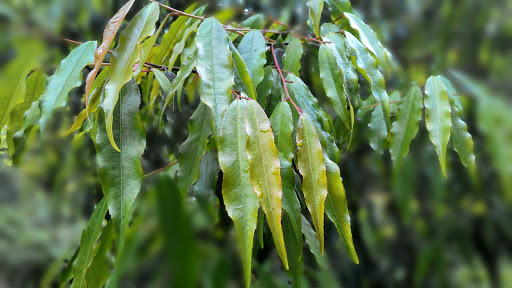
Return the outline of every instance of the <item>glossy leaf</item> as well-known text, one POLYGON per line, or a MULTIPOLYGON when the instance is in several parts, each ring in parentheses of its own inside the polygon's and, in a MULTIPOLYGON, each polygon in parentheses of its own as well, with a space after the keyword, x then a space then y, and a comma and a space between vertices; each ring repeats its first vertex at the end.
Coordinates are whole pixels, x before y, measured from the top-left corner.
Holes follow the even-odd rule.
POLYGON ((358 31, 361 42, 378 58, 381 65, 386 65, 389 61, 389 56, 373 30, 357 16, 351 13, 347 12, 343 14, 349 21, 352 28, 358 31))
POLYGON ((381 106, 376 106, 371 114, 370 122, 368 125, 368 135, 371 148, 374 150, 380 155, 384 152, 384 149, 386 145, 388 137, 384 115, 381 106))
POLYGON ((152 54, 152 52, 155 52, 154 47, 155 43, 159 36, 161 31, 170 15, 167 15, 161 23, 157 31, 150 37, 145 40, 144 41, 139 47, 140 52, 139 53, 139 61, 138 65, 136 69, 133 73, 134 78, 140 73, 146 62, 150 57, 152 54))
POLYGON ((112 146, 118 151, 120 150, 114 140, 113 129, 113 124, 114 110, 118 101, 121 88, 132 78, 132 67, 139 59, 139 47, 140 41, 146 37, 153 35, 155 28, 155 23, 158 18, 159 7, 157 3, 152 2, 137 13, 130 23, 121 33, 118 45, 111 55, 110 78, 105 87, 105 98, 103 103, 103 107, 105 112, 105 119, 108 138, 112 146))
POLYGON ((313 27, 316 36, 320 36, 320 28, 319 30, 321 16, 324 4, 324 0, 308 0, 309 12, 309 18, 313 27))
POLYGON ((201 78, 200 87, 200 94, 201 100, 210 107, 213 117, 213 124, 215 135, 220 135, 220 128, 223 116, 231 101, 231 86, 234 85, 233 64, 231 53, 229 49, 229 38, 219 21, 213 18, 208 18, 200 25, 196 35, 196 43, 198 51, 197 55, 196 64, 197 70, 201 78))
POLYGON ((88 114, 88 107, 89 97, 94 80, 98 72, 112 42, 114 38, 126 15, 134 2, 134 0, 130 0, 124 5, 120 9, 108 22, 103 33, 103 37, 102 44, 95 50, 94 57, 94 68, 89 73, 86 79, 85 94, 86 110, 86 114, 88 114))
POLYGON ((247 154, 249 158, 250 168, 250 178, 251 184, 260 201, 261 206, 266 216, 274 241, 278 253, 286 269, 288 269, 288 265, 287 256, 285 248, 281 221, 282 217, 282 185, 280 171, 279 153, 274 143, 274 138, 269 121, 264 111, 256 101, 249 101, 246 110, 246 118, 248 138, 247 149, 247 154))
POLYGON ((360 264, 354 247, 350 225, 350 218, 345 191, 340 174, 340 171, 338 165, 327 158, 325 158, 326 172, 328 187, 328 194, 325 203, 325 210, 328 217, 335 225, 338 232, 344 241, 345 247, 352 260, 357 264, 360 264))
POLYGON ((290 42, 286 48, 285 52, 282 59, 283 63, 283 67, 282 69, 295 75, 299 77, 299 71, 301 66, 300 62, 303 53, 303 49, 301 41, 297 38, 293 38, 290 42))
POLYGON ((445 159, 446 161, 446 148, 450 137, 450 133, 452 124, 451 119, 451 113, 450 102, 446 88, 440 78, 436 76, 431 76, 427 81, 425 88, 425 96, 424 100, 425 114, 425 120, 431 141, 435 147, 443 174, 446 176, 445 159))
POLYGON ((320 244, 318 240, 319 240, 315 231, 308 220, 302 214, 302 231, 304 235, 304 238, 309 247, 309 249, 314 256, 319 266, 325 269, 327 266, 327 261, 325 255, 322 253, 320 244))
POLYGON ((356 38, 351 34, 345 31, 346 41, 347 45, 351 48, 352 53, 356 56, 357 67, 360 72, 366 79, 370 83, 372 94, 379 102, 384 114, 384 118, 387 127, 387 131, 391 130, 390 116, 389 97, 386 91, 384 78, 380 72, 379 72, 376 60, 371 56, 367 48, 356 38))
POLYGON ((189 130, 189 135, 186 141, 181 144, 179 150, 179 158, 180 168, 177 175, 178 179, 178 186, 183 196, 188 190, 197 180, 200 174, 199 165, 201 159, 206 152, 207 148, 207 143, 209 136, 213 133, 212 126, 212 119, 210 109, 206 105, 201 103, 196 110, 190 119, 188 126, 189 130))
POLYGON ((48 80, 45 91, 42 96, 41 101, 41 112, 40 127, 43 132, 45 130, 46 124, 52 113, 55 108, 58 108, 66 105, 68 94, 73 88, 80 86, 82 75, 82 69, 89 63, 93 62, 96 43, 95 41, 90 41, 80 45, 72 51, 65 59, 61 61, 59 68, 55 72, 48 80))
POLYGON ((265 54, 267 46, 264 39, 262 34, 257 30, 251 30, 244 36, 238 46, 238 50, 247 65, 249 72, 249 74, 252 80, 254 88, 258 88, 259 84, 260 84, 264 77, 264 69, 263 67, 267 61, 265 54))
POLYGON ((333 20, 340 19, 343 13, 348 12, 352 12, 352 9, 351 4, 349 0, 327 0, 325 1, 327 4, 328 8, 331 12, 331 19, 333 20))
POLYGON ((254 233, 257 225, 259 204, 258 198, 251 185, 251 181, 249 173, 249 159, 246 152, 246 148, 248 136, 245 129, 246 107, 248 105, 246 100, 235 100, 229 107, 222 122, 221 133, 219 140, 219 163, 223 173, 222 193, 226 210, 229 216, 234 222, 238 243, 239 243, 244 273, 244 282, 246 287, 250 286, 252 252, 254 233))
POLYGON ((352 130, 352 124, 350 120, 349 112, 347 109, 347 96, 343 83, 344 83, 341 70, 336 61, 336 58, 332 50, 327 47, 326 44, 322 44, 318 53, 318 58, 320 73, 320 77, 327 96, 328 96, 335 110, 340 117, 347 128, 347 129, 352 130))
POLYGON ((419 128, 418 124, 422 117, 422 109, 423 107, 421 90, 416 86, 411 88, 405 97, 399 107, 398 114, 396 120, 392 125, 391 134, 390 153, 393 160, 396 163, 402 159, 407 155, 411 141, 415 138, 419 128))
POLYGON ((87 225, 87 228, 83 231, 81 239, 79 252, 73 266, 73 281, 71 287, 87 287, 86 278, 85 280, 87 269, 91 264, 95 255, 93 251, 94 246, 102 231, 102 224, 108 208, 106 198, 103 198, 96 207, 87 225))
POLYGON ((234 45, 230 41, 229 46, 232 54, 234 65, 234 75, 235 89, 244 92, 248 96, 254 100, 256 100, 256 92, 246 63, 243 58, 234 45))
POLYGON ((326 168, 319 138, 315 128, 307 116, 301 115, 297 126, 296 143, 298 148, 297 155, 297 166, 300 173, 303 177, 303 181, 302 188, 307 207, 312 217, 316 232, 318 237, 320 248, 320 252, 323 253, 324 247, 324 210, 325 200, 327 196, 328 190, 326 174, 326 168))
POLYGON ((26 83, 25 96, 22 102, 18 104, 12 109, 10 117, 10 121, 7 128, 6 135, 9 155, 12 157, 14 150, 14 134, 20 130, 25 122, 24 114, 31 106, 32 102, 37 101, 43 92, 45 88, 46 76, 44 72, 40 71, 35 71, 26 79, 26 83))
POLYGON ((259 104, 263 107, 266 107, 268 94, 269 95, 270 94, 272 90, 273 78, 273 72, 271 67, 269 66, 268 66, 264 68, 264 76, 257 88, 257 100, 259 104))
POLYGON ((281 168, 280 169, 283 187, 282 205, 284 209, 288 214, 290 218, 290 222, 296 239, 295 242, 300 244, 295 249, 298 253, 298 259, 290 259, 291 255, 288 255, 288 260, 293 261, 301 260, 302 254, 301 212, 301 207, 295 192, 295 175, 291 164, 294 152, 294 147, 292 138, 293 126, 293 119, 291 109, 287 102, 281 102, 274 110, 272 115, 270 118, 270 123, 272 127, 275 141, 279 154, 281 168))
MULTIPOLYGON (((199 19, 190 18, 186 23, 184 27, 183 31, 179 37, 182 39, 172 48, 172 52, 168 62, 168 67, 173 67, 177 58, 184 50, 189 39, 194 38, 195 35, 193 33, 201 23, 199 19)), ((202 6, 195 10, 193 14, 198 15, 202 15, 204 10, 207 6, 202 6)))
POLYGON ((216 223, 218 219, 218 212, 217 203, 218 199, 216 195, 216 189, 217 179, 220 169, 218 162, 217 150, 208 150, 204 156, 202 157, 199 165, 200 175, 193 187, 194 196, 197 200, 198 203, 212 221, 212 223, 216 223))
POLYGON ((114 138, 121 148, 121 152, 114 149, 111 145, 106 130, 103 112, 100 114, 97 123, 97 130, 95 142, 97 157, 97 164, 100 183, 107 200, 110 214, 114 222, 121 242, 123 235, 128 226, 129 217, 129 213, 142 184, 142 176, 143 172, 140 161, 140 157, 144 151, 146 143, 145 138, 145 133, 138 113, 140 102, 140 96, 137 84, 133 79, 121 88, 120 98, 113 112, 113 132, 114 138))
POLYGON ((453 146, 454 149, 458 154, 463 165, 468 168, 471 174, 475 176, 476 170, 476 161, 474 153, 474 145, 472 137, 468 130, 467 124, 461 119, 462 113, 455 105, 452 105, 451 110, 452 129, 451 131, 453 146))
POLYGON ((109 278, 111 269, 110 264, 109 253, 112 247, 112 243, 115 237, 115 233, 114 226, 110 221, 103 229, 101 235, 101 239, 99 243, 96 247, 97 252, 96 252, 93 260, 89 267, 85 276, 87 287, 103 287, 109 278))

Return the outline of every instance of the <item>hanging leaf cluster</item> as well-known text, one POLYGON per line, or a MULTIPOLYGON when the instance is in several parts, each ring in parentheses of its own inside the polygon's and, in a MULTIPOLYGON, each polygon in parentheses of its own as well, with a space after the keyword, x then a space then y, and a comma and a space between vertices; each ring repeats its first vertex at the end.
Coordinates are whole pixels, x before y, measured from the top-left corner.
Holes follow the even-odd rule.
POLYGON ((399 165, 406 155, 423 119, 445 175, 447 149, 450 139, 463 164, 474 173, 473 141, 463 120, 463 112, 451 83, 442 76, 430 76, 423 90, 413 84, 403 99, 397 92, 391 94, 395 100, 390 101, 384 78, 393 68, 392 58, 372 30, 352 9, 349 1, 329 0, 325 3, 331 14, 332 23, 321 23, 324 0, 308 0, 311 32, 308 36, 291 31, 277 23, 270 25, 274 30, 263 30, 255 19, 236 25, 222 24, 214 17, 204 16, 206 6, 192 5, 184 12, 152 2, 143 7, 119 33, 120 28, 134 1, 130 0, 107 24, 101 45, 93 41, 84 43, 72 50, 48 80, 42 71, 20 71, 18 89, 0 99, 0 126, 7 126, 7 140, 11 157, 19 148, 16 139, 22 137, 25 130, 37 127, 44 133, 55 110, 66 105, 69 92, 82 84, 82 71, 91 62, 93 67, 86 77, 83 108, 68 132, 88 133, 95 144, 98 176, 104 196, 94 210, 69 269, 61 278, 62 282, 72 281, 72 287, 97 287, 114 282, 108 278, 112 271, 105 258, 114 238, 118 252, 123 247, 135 203, 143 182, 141 156, 146 149, 145 126, 140 114, 142 109, 159 119, 157 124, 164 127, 163 114, 180 113, 183 90, 191 104, 197 94, 200 100, 188 124, 188 137, 180 146, 176 157, 179 167, 175 179, 181 198, 192 194, 205 207, 216 205, 206 200, 213 196, 217 173, 222 175, 222 196, 225 210, 233 222, 243 268, 245 287, 251 284, 251 262, 256 231, 261 240, 264 224, 268 226, 276 250, 293 283, 297 283, 294 272, 302 262, 304 237, 314 253, 324 252, 324 227, 327 220, 334 224, 351 259, 358 264, 358 258, 352 236, 347 198, 339 168, 340 154, 352 145, 353 136, 362 131, 367 133, 370 146, 381 154, 388 148, 395 165, 399 165), (309 67, 300 63, 303 53, 316 53, 322 91, 312 90, 301 76, 309 67), (329 114, 319 101, 318 93, 325 94, 333 111, 329 114), (356 121, 369 116, 369 124, 358 132, 356 121), (159 19, 164 8, 170 9, 178 17, 159 19), (109 53, 110 63, 103 63, 109 53), (110 52, 112 42, 117 46, 110 52), (363 86, 371 93, 362 92, 363 86))

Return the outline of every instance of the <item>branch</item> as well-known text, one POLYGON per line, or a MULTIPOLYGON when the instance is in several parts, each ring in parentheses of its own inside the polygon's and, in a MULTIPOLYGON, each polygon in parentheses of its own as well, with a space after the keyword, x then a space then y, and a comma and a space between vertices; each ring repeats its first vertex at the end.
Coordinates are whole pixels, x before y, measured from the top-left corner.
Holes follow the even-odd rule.
POLYGON ((289 100, 292 104, 299 114, 302 114, 302 111, 295 103, 291 98, 289 95, 286 84, 286 81, 279 66, 275 52, 274 47, 274 45, 271 46, 271 51, 273 56, 274 62, 276 66, 278 72, 281 78, 284 89, 285 90, 286 98, 284 101, 289 100))
POLYGON ((175 161, 163 167, 149 173, 143 176, 143 178, 145 178, 149 176, 162 171, 178 163, 179 163, 178 160, 175 161))

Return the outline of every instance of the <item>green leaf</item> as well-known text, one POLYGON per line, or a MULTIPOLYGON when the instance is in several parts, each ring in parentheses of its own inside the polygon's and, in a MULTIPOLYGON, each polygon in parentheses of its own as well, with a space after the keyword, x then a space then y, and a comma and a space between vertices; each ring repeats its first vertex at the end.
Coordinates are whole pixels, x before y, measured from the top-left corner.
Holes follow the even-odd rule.
POLYGON ((283 214, 283 230, 285 243, 288 256, 289 268, 286 272, 288 276, 291 286, 297 288, 304 287, 303 283, 304 273, 304 259, 302 258, 303 250, 303 239, 301 227, 302 227, 301 221, 302 217, 302 214, 298 213, 299 219, 299 232, 300 236, 299 240, 296 236, 296 231, 290 214, 286 213, 287 214, 283 214))
POLYGON ((239 24, 241 28, 242 27, 244 28, 259 29, 263 29, 265 21, 265 16, 262 14, 256 14, 251 16, 239 24))
POLYGON ((87 287, 103 287, 107 281, 110 275, 111 269, 110 261, 108 253, 109 253, 112 247, 112 243, 115 237, 115 232, 113 222, 108 222, 104 228, 101 234, 101 238, 100 242, 97 246, 97 251, 93 260, 88 269, 85 277, 86 281, 87 287))
POLYGON ((206 152, 207 148, 208 137, 213 133, 212 126, 212 119, 210 109, 205 104, 201 103, 196 110, 190 119, 188 126, 189 130, 189 135, 186 141, 181 144, 179 148, 179 158, 180 167, 177 174, 178 180, 178 186, 183 196, 188 190, 197 180, 200 174, 199 165, 201 159, 206 152))
POLYGON ((360 264, 354 247, 350 225, 350 218, 345 191, 340 174, 340 171, 338 165, 327 158, 325 158, 326 172, 328 187, 328 192, 325 204, 325 210, 328 217, 335 225, 344 242, 345 247, 351 258, 356 264, 360 264))
POLYGON ((133 74, 134 79, 141 71, 144 66, 144 64, 150 57, 152 52, 154 52, 154 46, 159 35, 167 20, 170 16, 169 14, 161 23, 157 31, 150 37, 145 40, 144 41, 139 47, 140 52, 139 57, 139 64, 133 74))
POLYGON ((94 53, 96 46, 96 41, 89 41, 75 48, 65 59, 61 61, 59 68, 55 72, 48 80, 45 91, 41 99, 41 111, 40 128, 43 132, 45 130, 46 124, 52 113, 55 108, 62 107, 66 105, 68 94, 73 88, 77 87, 81 84, 82 70, 87 64, 94 61, 94 53))
POLYGON ((112 146, 119 152, 119 149, 114 140, 113 127, 114 110, 118 101, 121 88, 132 78, 132 67, 139 59, 139 51, 140 41, 145 38, 154 34, 155 27, 155 23, 158 18, 159 6, 153 1, 137 13, 130 23, 121 33, 118 45, 112 54, 110 70, 110 78, 105 87, 105 98, 103 103, 103 107, 105 112, 105 119, 108 138, 112 146))
POLYGON ((10 117, 10 121, 7 128, 6 135, 7 142, 9 155, 12 157, 15 148, 14 143, 14 134, 20 130, 25 122, 24 114, 30 107, 33 102, 38 100, 44 90, 44 86, 46 81, 46 76, 44 72, 40 71, 35 71, 22 83, 26 83, 25 96, 22 102, 18 104, 12 109, 10 117))
MULTIPOLYGON (((175 62, 177 58, 183 51, 191 36, 193 39, 195 35, 193 33, 202 22, 198 19, 190 18, 185 25, 184 28, 178 37, 181 39, 172 49, 172 53, 170 58, 168 62, 168 66, 170 67, 174 66, 175 62)), ((206 6, 202 6, 194 11, 193 15, 202 15, 204 10, 205 10, 206 6)))
POLYGON ((73 266, 73 281, 71 287, 87 287, 86 279, 85 279, 87 270, 91 264, 95 255, 93 252, 93 248, 100 235, 102 228, 102 224, 108 208, 105 196, 96 207, 87 225, 87 228, 83 231, 81 239, 79 252, 73 266))
POLYGON ((251 184, 259 199, 262 208, 265 213, 274 241, 278 253, 284 265, 285 269, 288 269, 288 262, 285 248, 281 221, 282 217, 282 185, 280 171, 279 153, 274 143, 274 138, 269 121, 265 113, 259 104, 255 101, 249 101, 246 107, 246 117, 248 138, 247 149, 247 154, 249 158, 250 168, 250 178, 251 184))
POLYGON ((425 86, 425 96, 424 100, 425 114, 425 119, 431 142, 434 144, 439 160, 443 174, 446 176, 445 162, 446 158, 446 148, 449 141, 451 128, 452 124, 451 119, 451 113, 450 102, 446 88, 440 78, 436 76, 429 77, 425 86))
POLYGON ((247 65, 241 55, 231 41, 229 45, 231 52, 232 50, 232 54, 234 65, 234 75, 235 89, 241 91, 245 92, 246 95, 255 100, 256 100, 256 92, 252 81, 250 75, 247 65))
POLYGON ((356 67, 354 66, 349 58, 350 53, 348 49, 344 38, 339 35, 335 33, 328 33, 326 37, 323 37, 324 41, 329 43, 325 44, 330 48, 334 55, 338 66, 341 69, 344 89, 345 89, 351 104, 355 109, 359 108, 360 101, 358 92, 359 88, 358 80, 358 76, 356 72, 356 67))
POLYGON ((347 12, 343 14, 349 20, 350 26, 354 29, 358 31, 361 42, 378 58, 381 65, 386 65, 390 62, 388 54, 379 40, 375 32, 357 16, 351 13, 347 12))
POLYGON ((309 12, 309 18, 313 27, 316 36, 320 36, 320 28, 319 30, 320 24, 321 16, 324 4, 324 0, 308 0, 309 12))
POLYGON ((388 133, 391 127, 390 118, 389 98, 386 91, 384 78, 380 72, 379 72, 376 60, 371 56, 367 48, 356 38, 353 35, 346 31, 345 33, 347 45, 351 48, 353 55, 356 55, 357 63, 357 67, 360 72, 366 79, 370 83, 371 87, 372 95, 378 100, 383 111, 388 133))
POLYGON ((260 31, 256 30, 251 30, 244 36, 238 46, 238 50, 247 65, 249 72, 250 77, 252 80, 254 86, 256 89, 264 77, 264 69, 263 67, 267 61, 265 54, 267 46, 264 38, 260 31))
POLYGON ((473 146, 474 146, 473 140, 471 135, 468 131, 468 128, 465 122, 461 118, 463 113, 452 103, 451 110, 451 114, 452 126, 451 131, 453 146, 454 149, 458 154, 463 165, 468 168, 472 176, 474 176, 476 172, 476 163, 473 146))
POLYGON ((303 49, 301 41, 297 38, 293 38, 290 42, 286 48, 285 52, 282 59, 283 63, 283 67, 282 69, 286 71, 294 74, 299 77, 299 71, 301 66, 300 62, 303 53, 303 49))
POLYGON ((222 122, 221 133, 219 139, 219 163, 223 173, 222 193, 227 212, 229 216, 234 222, 237 238, 239 245, 243 265, 245 286, 249 288, 251 276, 251 265, 253 241, 258 219, 258 211, 259 205, 258 198, 251 185, 251 180, 248 172, 250 168, 249 159, 246 152, 246 148, 248 137, 245 126, 247 100, 235 100, 229 107, 222 122))
POLYGON ((347 95, 345 88, 343 78, 340 67, 337 65, 336 58, 333 52, 336 48, 332 45, 333 49, 329 49, 326 44, 322 44, 319 49, 318 56, 320 75, 321 80, 326 93, 333 105, 333 107, 342 120, 346 127, 351 131, 352 129, 352 124, 350 118, 349 112, 347 109, 347 95))
POLYGON ((267 96, 271 93, 273 81, 273 72, 271 67, 269 66, 268 66, 264 68, 264 76, 257 88, 257 100, 259 104, 263 107, 266 107, 267 101, 267 96))
POLYGON ((215 135, 220 135, 220 128, 223 116, 231 101, 231 88, 234 84, 233 63, 231 52, 229 49, 229 38, 219 21, 213 18, 208 18, 200 25, 196 35, 197 54, 196 65, 198 73, 201 77, 200 88, 200 94, 201 100, 210 107, 213 117, 213 124, 215 135))
POLYGON ((301 207, 295 192, 295 175, 291 164, 294 152, 294 147, 292 138, 293 126, 293 119, 290 107, 287 102, 281 102, 274 110, 272 115, 270 118, 270 123, 273 129, 274 137, 277 148, 279 152, 280 164, 281 168, 280 169, 283 187, 283 191, 282 206, 289 216, 296 240, 295 241, 300 246, 293 249, 298 252, 297 259, 290 259, 291 255, 288 255, 289 260, 294 262, 300 260, 302 256, 302 244, 301 219, 301 207))
POLYGON ((97 165, 100 182, 109 207, 109 212, 113 219, 119 236, 119 240, 122 241, 124 232, 128 226, 130 209, 141 187, 143 171, 140 162, 140 158, 145 148, 145 133, 138 113, 140 102, 140 95, 136 81, 132 79, 123 87, 120 93, 120 98, 113 112, 113 132, 114 138, 122 150, 120 152, 114 149, 111 145, 105 127, 104 115, 100 112, 97 124, 97 131, 95 139, 97 165))
POLYGON ((344 12, 353 12, 351 4, 349 0, 326 0, 326 1, 328 8, 331 12, 331 19, 334 20, 338 19, 342 16, 344 12))
POLYGON ((392 125, 391 134, 390 153, 393 160, 396 163, 401 160, 407 155, 411 141, 415 138, 419 128, 418 124, 422 117, 422 109, 423 107, 421 90, 416 85, 409 90, 399 107, 398 114, 396 120, 392 125))
POLYGON ((218 219, 218 212, 217 203, 216 188, 217 180, 220 169, 218 162, 217 150, 208 150, 204 156, 202 157, 199 165, 200 175, 193 187, 194 196, 197 200, 198 203, 212 221, 212 223, 216 223, 218 219))
POLYGON ((309 247, 310 252, 311 251, 320 267, 325 269, 328 265, 327 260, 325 256, 321 251, 319 240, 317 236, 315 231, 308 220, 302 214, 302 231, 304 235, 304 238, 309 247))
POLYGON ((311 215, 318 237, 320 248, 320 252, 323 253, 324 247, 324 206, 328 191, 328 187, 326 175, 326 168, 321 145, 315 128, 307 116, 301 115, 298 123, 296 137, 296 143, 298 148, 297 155, 297 166, 299 171, 303 178, 302 188, 306 204, 311 215))
POLYGON ((381 106, 376 106, 371 114, 371 118, 370 122, 368 126, 369 130, 368 129, 368 134, 370 145, 380 156, 384 151, 388 137, 384 115, 381 106))

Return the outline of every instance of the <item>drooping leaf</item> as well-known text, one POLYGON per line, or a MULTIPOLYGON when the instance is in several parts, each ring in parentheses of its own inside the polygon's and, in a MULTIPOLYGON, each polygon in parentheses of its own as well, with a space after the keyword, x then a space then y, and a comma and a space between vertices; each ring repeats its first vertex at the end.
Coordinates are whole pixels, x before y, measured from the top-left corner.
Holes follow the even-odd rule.
POLYGON ((86 108, 83 109, 76 117, 74 122, 70 128, 65 134, 68 135, 73 132, 81 128, 83 123, 87 118, 87 113, 91 114, 97 111, 102 93, 103 91, 103 87, 109 74, 109 67, 105 67, 103 71, 97 76, 91 88, 92 92, 88 100, 89 102, 86 108))
MULTIPOLYGON (((172 52, 168 62, 168 67, 173 67, 177 58, 184 50, 188 42, 189 47, 191 45, 188 40, 195 37, 193 33, 202 22, 198 19, 190 18, 185 25, 182 33, 180 33, 181 40, 172 48, 172 52)), ((206 6, 201 6, 192 13, 198 15, 202 15, 204 10, 205 10, 206 6)))
POLYGON ((370 54, 369 51, 358 39, 348 32, 345 32, 346 40, 347 45, 350 47, 353 54, 356 58, 358 71, 364 76, 371 86, 372 95, 378 100, 383 111, 388 133, 391 128, 390 115, 389 98, 386 91, 384 78, 378 69, 377 62, 370 54))
POLYGON ((474 176, 476 172, 476 161, 473 147, 474 145, 472 137, 468 130, 467 124, 461 119, 462 113, 456 106, 452 104, 451 109, 451 115, 452 127, 451 131, 453 146, 454 150, 458 153, 461 161, 465 167, 467 167, 471 174, 474 176))
POLYGON ((139 63, 136 69, 133 73, 134 78, 140 73, 146 62, 150 57, 152 54, 152 52, 155 52, 154 47, 155 44, 161 31, 170 15, 167 15, 161 23, 157 31, 150 37, 145 40, 144 41, 139 47, 140 52, 139 53, 139 63))
POLYGON ((251 185, 251 181, 249 173, 249 159, 246 152, 246 148, 248 136, 245 129, 246 107, 248 105, 246 100, 235 100, 229 107, 222 122, 221 133, 219 139, 219 163, 223 173, 222 193, 227 212, 229 216, 234 222, 235 228, 243 265, 245 286, 249 288, 251 275, 251 265, 253 241, 258 219, 258 211, 259 205, 258 198, 251 185))
POLYGON ((247 65, 244 60, 242 56, 232 42, 230 42, 229 45, 232 54, 234 65, 234 75, 235 89, 243 92, 252 99, 256 101, 256 93, 247 65))
POLYGON ((130 23, 121 33, 118 45, 112 54, 110 70, 110 78, 105 87, 105 98, 103 104, 107 133, 111 145, 119 152, 119 148, 114 140, 113 129, 113 124, 114 110, 118 101, 121 88, 132 78, 132 67, 139 59, 139 45, 141 40, 148 36, 153 35, 155 28, 155 23, 158 18, 159 6, 153 1, 137 13, 130 23))
POLYGON ((91 264, 95 255, 93 251, 94 246, 101 233, 103 221, 108 208, 105 196, 96 207, 87 225, 87 228, 83 231, 80 243, 80 249, 74 264, 73 267, 73 281, 71 287, 88 287, 85 279, 87 270, 91 264))
POLYGON ((304 235, 304 238, 309 247, 310 252, 311 251, 320 267, 325 268, 327 267, 327 263, 325 255, 321 251, 320 244, 317 235, 315 231, 308 220, 302 214, 302 231, 304 235))
MULTIPOLYGON (((303 250, 303 244, 302 227, 301 221, 298 223, 301 224, 299 227, 300 238, 297 238, 295 229, 291 219, 292 215, 285 213, 282 221, 284 237, 287 252, 288 256, 289 268, 286 272, 288 276, 291 286, 297 288, 304 287, 303 283, 304 273, 304 259, 302 258, 303 250)), ((299 219, 302 219, 302 214, 299 213, 299 219)))
POLYGON ((424 100, 425 114, 425 120, 431 141, 435 147, 443 174, 446 176, 445 162, 446 158, 446 148, 450 137, 450 133, 452 124, 451 119, 451 113, 450 102, 446 88, 440 78, 436 76, 429 77, 425 86, 425 96, 424 100))
POLYGON ((40 128, 43 132, 45 130, 46 124, 54 109, 55 109, 66 105, 68 94, 73 88, 78 87, 81 83, 82 74, 81 71, 87 64, 92 62, 94 58, 94 53, 96 45, 96 41, 90 41, 80 45, 72 51, 65 59, 61 61, 59 68, 55 72, 48 80, 45 91, 41 99, 41 111, 40 128))
POLYGON ((320 28, 319 30, 321 16, 324 4, 324 0, 308 0, 309 12, 309 18, 313 27, 316 36, 320 36, 320 28))
POLYGON ((114 149, 111 145, 105 127, 104 115, 100 112, 97 123, 97 131, 95 139, 96 153, 98 172, 101 186, 108 202, 109 212, 113 220, 120 241, 122 241, 124 232, 128 226, 130 209, 141 187, 143 170, 140 162, 140 158, 145 148, 145 133, 138 113, 141 100, 138 88, 136 81, 133 79, 124 85, 120 93, 120 98, 113 112, 113 132, 114 138, 121 148, 121 152, 114 149))
POLYGON ((262 35, 258 30, 251 30, 244 36, 238 46, 238 50, 247 65, 249 72, 249 74, 252 80, 254 88, 257 89, 260 83, 264 77, 264 66, 266 62, 265 51, 266 53, 266 45, 265 40, 262 35))
POLYGON ((267 96, 271 93, 273 81, 273 72, 271 67, 269 66, 268 66, 264 68, 264 76, 257 88, 257 100, 259 104, 263 107, 266 107, 267 101, 267 96))
POLYGON ((213 124, 215 135, 220 135, 220 128, 223 116, 231 101, 231 86, 234 85, 233 64, 231 53, 229 49, 229 38, 219 21, 213 18, 208 18, 200 25, 196 35, 197 55, 196 64, 197 70, 201 78, 200 89, 201 100, 210 107, 213 117, 213 124))
POLYGON ((295 175, 291 165, 294 152, 294 147, 292 138, 293 126, 293 122, 292 113, 289 105, 285 102, 281 102, 275 109, 270 119, 270 123, 272 127, 275 141, 279 154, 281 168, 280 169, 283 187, 282 205, 284 209, 289 215, 292 228, 295 234, 296 242, 300 246, 295 248, 298 253, 298 259, 290 259, 291 255, 288 255, 289 261, 298 261, 302 256, 302 246, 301 217, 301 207, 295 192, 295 175))
POLYGON ((160 88, 165 94, 169 94, 169 93, 171 89, 171 82, 163 72, 156 68, 151 68, 156 80, 158 81, 160 88))
POLYGON ((353 12, 351 4, 349 0, 326 0, 326 1, 328 8, 331 12, 331 19, 333 20, 340 19, 344 12, 353 12))
POLYGON ((335 110, 340 117, 347 128, 347 129, 352 130, 352 126, 348 109, 347 100, 347 95, 345 88, 343 78, 340 67, 337 65, 336 58, 333 52, 335 48, 331 50, 323 43, 319 49, 318 56, 320 75, 326 94, 331 101, 335 110))
POLYGON ((411 88, 403 100, 399 107, 397 118, 395 122, 393 123, 391 131, 390 153, 393 160, 396 163, 402 159, 407 155, 411 141, 415 138, 419 128, 418 124, 422 117, 422 109, 423 107, 421 90, 416 86, 411 88))
POLYGON ((85 94, 86 110, 86 114, 88 114, 88 107, 89 97, 94 80, 98 72, 112 42, 116 34, 126 15, 134 2, 134 0, 130 0, 123 6, 120 9, 109 21, 106 26, 104 31, 103 36, 102 44, 95 50, 94 57, 94 68, 89 73, 86 79, 85 94))
POLYGON ((376 106, 371 114, 370 122, 368 126, 368 134, 370 145, 380 156, 384 151, 388 137, 384 115, 381 106, 376 106))
POLYGON ((365 23, 357 16, 351 13, 347 12, 343 14, 349 20, 350 26, 354 29, 358 31, 361 42, 378 58, 381 65, 387 65, 390 60, 388 54, 379 40, 375 32, 365 23))
POLYGON ((261 206, 266 216, 274 241, 277 251, 286 269, 288 269, 288 262, 285 248, 281 221, 282 217, 282 185, 280 171, 279 153, 274 143, 274 138, 269 121, 264 111, 256 101, 249 101, 246 107, 246 118, 248 138, 247 147, 247 154, 249 158, 250 168, 250 178, 251 184, 260 201, 261 206))
POLYGON ((7 128, 6 135, 9 155, 12 157, 14 150, 14 134, 20 130, 25 122, 24 114, 30 107, 33 102, 38 100, 44 90, 44 86, 46 81, 46 76, 44 72, 38 70, 32 73, 26 80, 26 89, 25 96, 22 102, 18 104, 12 109, 10 117, 10 121, 7 128))
MULTIPOLYGON (((398 91, 393 91, 389 96, 390 103, 393 103, 390 101, 394 101, 396 102, 400 100, 401 99, 400 92, 398 91)), ((398 109, 399 105, 397 104, 395 105, 390 105, 390 113, 392 116, 398 114, 398 109)))
POLYGON ((324 206, 328 191, 325 162, 319 138, 315 128, 307 116, 301 115, 297 126, 296 143, 298 148, 297 155, 297 166, 300 173, 303 177, 303 181, 302 188, 307 207, 312 217, 316 232, 318 237, 320 248, 320 252, 323 253, 324 247, 324 206))
POLYGON ((206 153, 208 137, 213 133, 212 126, 212 118, 210 110, 205 104, 201 103, 196 110, 190 119, 188 127, 189 129, 189 135, 186 141, 180 145, 179 152, 179 158, 180 167, 177 174, 178 180, 178 185, 180 192, 184 195, 192 185, 196 182, 199 177, 199 167, 200 161, 204 154, 206 153))
POLYGON ((217 202, 217 197, 215 193, 216 191, 217 177, 220 171, 218 160, 217 151, 212 149, 207 151, 205 155, 202 158, 199 165, 200 175, 196 183, 194 184, 193 189, 194 195, 198 203, 212 221, 212 223, 216 223, 218 216, 218 210, 216 206, 217 202))
POLYGON ((340 174, 340 171, 338 165, 327 158, 325 158, 326 172, 328 187, 328 192, 325 204, 325 210, 328 217, 335 225, 344 242, 347 251, 353 261, 358 265, 359 261, 354 246, 350 224, 350 218, 345 191, 340 174))
POLYGON ((110 275, 111 270, 109 257, 108 253, 111 251, 112 243, 115 237, 115 232, 113 222, 109 222, 103 229, 101 235, 101 239, 99 243, 96 247, 97 252, 96 252, 93 260, 89 267, 85 276, 87 287, 103 287, 107 281, 110 275))
POLYGON ((297 76, 299 76, 299 71, 301 66, 300 62, 303 53, 303 49, 301 41, 297 38, 293 38, 288 45, 286 49, 282 58, 283 63, 283 67, 282 69, 288 72, 292 73, 297 76))

